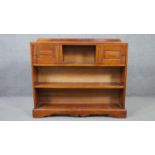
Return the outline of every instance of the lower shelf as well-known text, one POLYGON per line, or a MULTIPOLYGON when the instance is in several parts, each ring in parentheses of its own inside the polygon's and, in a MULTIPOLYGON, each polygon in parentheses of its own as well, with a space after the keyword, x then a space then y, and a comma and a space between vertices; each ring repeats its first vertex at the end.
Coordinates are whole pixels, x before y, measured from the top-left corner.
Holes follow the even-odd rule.
POLYGON ((115 117, 121 118, 125 118, 126 116, 126 110, 122 108, 121 107, 119 104, 94 104, 90 105, 86 104, 75 104, 77 105, 69 104, 42 104, 37 108, 33 110, 33 117, 37 118, 42 117, 44 117, 52 115, 63 115, 80 116, 98 115, 109 115, 115 117))

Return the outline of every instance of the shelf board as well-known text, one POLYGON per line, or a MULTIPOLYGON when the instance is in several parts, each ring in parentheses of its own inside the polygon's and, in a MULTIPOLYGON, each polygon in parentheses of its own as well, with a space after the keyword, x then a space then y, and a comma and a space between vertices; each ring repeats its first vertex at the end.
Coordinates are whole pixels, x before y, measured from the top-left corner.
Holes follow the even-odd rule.
POLYGON ((67 66, 65 67, 70 66, 74 66, 72 67, 76 66, 74 67, 78 66, 76 67, 81 66, 86 66, 88 67, 91 66, 89 67, 93 66, 97 66, 101 67, 99 66, 104 67, 123 67, 127 65, 123 64, 117 64, 119 65, 115 64, 109 65, 111 64, 107 65, 101 64, 33 64, 34 67, 44 67, 57 66, 62 66, 64 67, 67 66))
POLYGON ((54 103, 56 104, 52 103, 52 104, 43 103, 36 109, 59 109, 74 110, 72 109, 77 110, 92 109, 96 108, 97 109, 107 109, 105 110, 112 109, 122 109, 122 108, 121 104, 111 103, 112 104, 107 103, 107 104, 105 103, 101 104, 95 103, 97 104, 85 104, 81 103, 79 104, 75 103, 71 104, 63 103, 54 103))
POLYGON ((52 83, 48 82, 38 82, 40 83, 36 83, 34 86, 34 88, 74 88, 72 89, 77 88, 88 88, 103 89, 101 88, 108 89, 122 89, 124 88, 124 84, 122 83, 113 83, 115 82, 107 83, 99 83, 95 82, 97 83, 92 82, 88 83, 76 83, 60 82, 56 82, 58 83, 54 82, 53 83, 51 82, 52 83))

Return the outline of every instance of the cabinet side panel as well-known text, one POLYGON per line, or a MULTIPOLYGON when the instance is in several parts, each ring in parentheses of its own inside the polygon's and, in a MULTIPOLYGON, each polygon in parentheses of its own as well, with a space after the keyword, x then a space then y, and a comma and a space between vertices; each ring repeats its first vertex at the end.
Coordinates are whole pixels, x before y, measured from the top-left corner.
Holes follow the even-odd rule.
POLYGON ((35 43, 31 43, 30 45, 30 49, 31 63, 32 78, 32 90, 34 102, 34 108, 36 108, 38 103, 38 93, 36 89, 34 87, 35 83, 38 81, 37 74, 37 70, 33 65, 33 57, 34 53, 35 43))
POLYGON ((124 83, 124 87, 123 92, 121 98, 121 103, 123 106, 123 108, 125 108, 126 94, 127 80, 127 73, 128 59, 128 44, 126 44, 124 48, 125 54, 126 52, 125 61, 125 66, 122 71, 122 82, 124 83))

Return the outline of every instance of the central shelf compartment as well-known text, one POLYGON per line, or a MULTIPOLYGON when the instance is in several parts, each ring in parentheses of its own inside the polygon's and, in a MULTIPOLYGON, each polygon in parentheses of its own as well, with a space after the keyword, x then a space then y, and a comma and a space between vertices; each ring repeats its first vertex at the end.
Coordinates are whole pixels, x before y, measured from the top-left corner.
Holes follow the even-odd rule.
POLYGON ((66 64, 95 64, 96 60, 96 45, 64 45, 62 46, 63 56, 63 63, 66 64))
POLYGON ((34 85, 35 88, 92 88, 96 89, 95 88, 101 89, 102 88, 109 89, 113 88, 116 89, 120 89, 124 88, 124 84, 122 80, 122 70, 124 70, 120 67, 73 67, 69 66, 64 68, 65 67, 60 66, 54 67, 38 67, 37 70, 38 77, 37 80, 34 85))
POLYGON ((63 68, 65 67, 59 66, 55 66, 51 67, 38 67, 36 68, 37 72, 37 83, 67 83, 65 84, 70 83, 96 83, 111 84, 115 83, 113 84, 119 83, 117 84, 122 84, 122 74, 123 68, 119 67, 79 67, 81 66, 75 67, 70 67, 70 66, 63 68))

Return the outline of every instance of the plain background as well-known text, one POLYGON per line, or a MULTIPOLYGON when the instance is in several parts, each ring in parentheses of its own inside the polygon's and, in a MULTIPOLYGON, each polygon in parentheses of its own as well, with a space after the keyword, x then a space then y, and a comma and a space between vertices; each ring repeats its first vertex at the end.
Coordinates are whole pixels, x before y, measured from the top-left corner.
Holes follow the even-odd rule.
POLYGON ((143 35, 141 34, 137 35, 133 34, 107 35, 101 34, 91 35, 81 34, 75 35, 77 34, 71 35, 67 34, 57 35, 52 34, 48 35, 24 34, 10 34, 5 35, 0 35, 0 96, 32 96, 31 79, 30 53, 29 45, 31 41, 34 41, 39 38, 119 38, 124 41, 129 43, 128 62, 128 67, 127 90, 127 96, 155 96, 155 35, 143 35))

